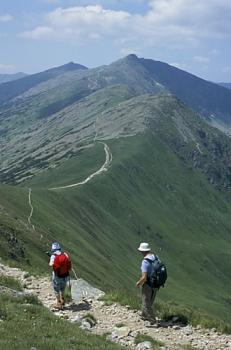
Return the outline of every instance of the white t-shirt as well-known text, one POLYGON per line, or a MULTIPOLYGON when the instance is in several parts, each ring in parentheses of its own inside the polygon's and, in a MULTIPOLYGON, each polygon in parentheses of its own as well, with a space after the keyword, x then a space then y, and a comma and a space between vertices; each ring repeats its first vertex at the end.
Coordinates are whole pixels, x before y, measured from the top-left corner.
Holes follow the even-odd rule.
POLYGON ((54 264, 54 262, 56 255, 60 255, 61 253, 61 251, 56 251, 51 255, 49 263, 49 266, 53 266, 54 264))

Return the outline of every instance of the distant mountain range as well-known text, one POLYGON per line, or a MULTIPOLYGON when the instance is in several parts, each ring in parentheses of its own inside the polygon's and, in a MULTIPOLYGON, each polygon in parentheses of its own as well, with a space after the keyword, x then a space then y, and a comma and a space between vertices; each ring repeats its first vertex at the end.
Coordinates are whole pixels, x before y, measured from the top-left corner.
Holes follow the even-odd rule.
POLYGON ((19 73, 11 74, 0 74, 0 84, 19 79, 24 77, 28 75, 27 74, 20 72, 19 73))
POLYGON ((55 78, 65 73, 70 72, 77 70, 82 70, 87 68, 81 65, 70 62, 70 63, 54 68, 49 69, 43 72, 34 74, 27 76, 23 77, 20 81, 16 80, 12 81, 0 86, 0 103, 6 102, 18 96, 32 88, 37 86, 42 83, 55 78))
MULTIPOLYGON (((7 182, 12 176, 18 180, 24 178, 28 171, 28 164, 37 163, 32 175, 40 165, 36 161, 38 156, 44 167, 49 166, 50 162, 59 162, 69 154, 73 154, 93 135, 95 128, 94 123, 88 114, 93 112, 95 116, 109 107, 113 108, 116 100, 121 104, 130 99, 143 95, 173 94, 183 101, 209 123, 218 127, 222 125, 226 127, 226 132, 230 131, 231 115, 231 91, 218 85, 203 80, 164 63, 138 58, 134 55, 130 55, 107 66, 89 69, 81 65, 71 63, 39 73, 22 78, 22 79, 0 85, 0 115, 1 121, 0 128, 2 156, 4 167, 0 167, 0 173, 7 182), (14 176, 15 168, 19 168, 14 176), (33 138, 29 137, 33 132, 33 138), (54 141, 56 146, 54 151, 54 141)), ((99 129, 99 136, 106 138, 123 135, 123 129, 116 123, 118 118, 114 117, 111 129, 106 130, 107 122, 102 130, 99 129)), ((130 130, 132 125, 128 116, 124 126, 125 130, 130 130)), ((140 127, 138 121, 134 129, 130 134, 136 134, 140 127)), ((114 114, 114 109, 109 113, 114 114)))
POLYGON ((130 55, 111 64, 91 69, 72 63, 0 85, 0 147, 1 151, 0 174, 0 247, 2 259, 35 271, 48 269, 45 252, 51 240, 58 240, 72 256, 73 261, 81 275, 105 290, 126 288, 128 293, 136 293, 134 286, 139 271, 140 257, 136 252, 139 242, 148 241, 167 264, 169 272, 168 286, 159 294, 165 300, 173 300, 183 306, 199 307, 224 320, 230 321, 231 309, 230 297, 231 207, 231 138, 213 125, 217 126, 228 133, 231 122, 231 90, 203 80, 164 63, 130 55), (105 161, 105 142, 110 151, 112 161, 108 169, 84 184, 84 180, 101 168, 105 161), (32 189, 33 216, 28 220, 30 209, 28 188, 32 189), (60 186, 65 188, 53 190, 60 186))
MULTIPOLYGON (((68 104, 73 101, 77 100, 82 96, 88 95, 91 92, 96 91, 104 87, 117 84, 122 84, 127 86, 131 89, 133 94, 157 93, 161 91, 166 91, 171 93, 178 97, 213 125, 228 133, 231 132, 231 92, 217 84, 206 81, 165 63, 148 59, 139 58, 134 55, 130 55, 125 58, 113 63, 109 65, 87 70, 87 68, 79 64, 71 63, 23 78, 20 82, 16 81, 8 83, 0 88, 0 103, 5 103, 13 98, 18 97, 29 90, 33 88, 33 94, 36 94, 36 87, 39 87, 41 83, 48 83, 40 87, 46 92, 56 82, 51 80, 61 76, 63 80, 62 85, 66 88, 74 83, 77 87, 78 93, 74 92, 68 97, 68 101, 64 102, 61 107, 68 104)), ((56 79, 58 85, 59 81, 56 79)))

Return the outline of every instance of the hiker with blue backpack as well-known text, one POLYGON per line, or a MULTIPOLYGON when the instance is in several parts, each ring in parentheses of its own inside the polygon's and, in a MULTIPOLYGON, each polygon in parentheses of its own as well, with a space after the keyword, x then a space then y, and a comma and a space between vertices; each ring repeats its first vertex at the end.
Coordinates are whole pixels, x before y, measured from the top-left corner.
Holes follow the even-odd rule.
POLYGON ((52 276, 52 283, 56 298, 56 304, 52 305, 54 309, 62 309, 65 304, 64 292, 67 284, 70 279, 69 275, 71 268, 71 261, 69 255, 61 250, 60 244, 57 242, 53 242, 52 245, 51 249, 49 267, 50 265, 53 269, 52 276))
POLYGON ((148 243, 141 243, 138 250, 142 254, 143 258, 141 266, 141 276, 136 284, 137 288, 142 287, 141 293, 142 299, 142 308, 141 306, 142 316, 141 314, 142 319, 146 320, 150 322, 150 324, 155 324, 156 321, 153 309, 153 305, 158 289, 163 286, 167 278, 167 273, 165 265, 161 262, 157 255, 153 254, 150 247, 148 243))

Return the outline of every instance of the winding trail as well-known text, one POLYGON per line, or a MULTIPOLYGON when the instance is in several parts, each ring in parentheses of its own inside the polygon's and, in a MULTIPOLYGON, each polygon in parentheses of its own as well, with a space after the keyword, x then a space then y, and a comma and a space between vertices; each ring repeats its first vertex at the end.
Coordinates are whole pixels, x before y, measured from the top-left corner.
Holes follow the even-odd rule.
POLYGON ((31 224, 31 220, 33 213, 34 210, 31 199, 32 190, 33 189, 29 188, 28 199, 29 205, 31 209, 30 213, 28 217, 28 221, 29 225, 32 225, 32 229, 35 230, 35 229, 34 225, 31 224))
POLYGON ((204 154, 203 153, 200 148, 200 144, 198 143, 196 143, 196 146, 198 150, 200 153, 200 154, 204 154))
MULTIPOLYGON (((104 147, 106 158, 104 163, 100 168, 100 169, 90 175, 85 179, 83 181, 68 185, 49 188, 48 189, 49 191, 66 189, 75 187, 86 184, 87 183, 95 177, 107 171, 109 168, 113 158, 109 147, 106 143, 99 141, 98 142, 104 145, 104 147)), ((31 197, 32 191, 30 187, 29 189, 29 193, 28 197, 29 205, 31 209, 30 216, 29 214, 28 221, 29 225, 31 225, 31 220, 33 213, 33 206, 31 201, 31 197)), ((94 141, 93 139, 94 145, 97 141, 97 134, 98 136, 97 124, 99 117, 97 114, 94 125, 95 132, 94 141)), ((33 224, 31 229, 35 230, 35 228, 33 224)), ((100 114, 103 115, 103 112, 100 114)))
POLYGON ((94 178, 94 177, 99 175, 108 170, 109 167, 112 161, 112 154, 107 144, 102 142, 99 143, 102 143, 104 145, 105 155, 106 153, 106 158, 105 162, 101 167, 100 169, 90 175, 84 180, 80 182, 64 186, 62 186, 50 188, 47 190, 57 190, 71 188, 86 184, 88 182, 94 178))

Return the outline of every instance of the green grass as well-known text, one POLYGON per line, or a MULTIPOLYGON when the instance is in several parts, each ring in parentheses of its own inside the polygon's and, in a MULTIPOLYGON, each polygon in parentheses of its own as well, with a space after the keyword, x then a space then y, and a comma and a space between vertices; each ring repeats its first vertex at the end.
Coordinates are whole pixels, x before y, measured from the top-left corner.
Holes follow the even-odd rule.
MULTIPOLYGON (((212 316, 230 323, 230 281, 231 255, 230 222, 231 208, 229 196, 216 190, 207 180, 204 175, 183 161, 159 138, 150 134, 108 142, 113 155, 113 162, 109 171, 94 179, 86 185, 78 188, 56 191, 47 191, 36 186, 36 178, 33 179, 32 202, 34 206, 34 213, 32 221, 36 228, 35 232, 25 226, 30 210, 28 204, 28 189, 9 186, 0 186, 1 203, 10 215, 2 215, 5 227, 14 227, 20 253, 20 246, 24 251, 24 257, 10 258, 9 238, 10 233, 0 241, 4 260, 41 273, 48 272, 47 259, 44 252, 53 240, 60 242, 65 250, 69 252, 78 275, 106 291, 123 288, 127 291, 127 299, 137 292, 135 285, 140 273, 141 256, 136 252, 140 241, 149 241, 155 252, 166 262, 169 276, 166 287, 158 293, 158 297, 164 302, 172 300, 186 308, 202 309, 212 316)), ((89 172, 101 162, 102 149, 98 153, 88 159, 89 172)), ((38 178, 38 185, 43 183, 43 187, 52 186, 52 178, 45 173, 38 178)), ((65 182, 73 181, 73 174, 67 166, 65 182)), ((78 169, 78 159, 74 158, 75 165, 78 169)))
POLYGON ((3 276, 5 275, 0 275, 0 286, 3 286, 8 288, 13 289, 17 291, 22 291, 23 289, 21 285, 18 281, 11 277, 3 276))
POLYGON ((111 291, 106 293, 101 299, 103 302, 104 300, 105 305, 111 305, 114 303, 120 303, 120 304, 125 306, 127 305, 131 307, 133 309, 138 310, 140 307, 140 298, 137 291, 137 293, 129 293, 129 291, 125 289, 119 289, 115 290, 115 289, 111 291))
POLYGON ((83 150, 79 151, 77 155, 72 157, 61 163, 60 167, 54 168, 50 168, 28 181, 27 182, 28 187, 39 188, 43 188, 56 187, 68 185, 72 183, 76 183, 81 181, 85 179, 90 174, 96 171, 101 167, 105 160, 105 152, 102 144, 98 143, 90 147, 83 150), (67 170, 69 175, 67 176, 67 170), (92 158, 94 160, 92 163, 92 158))
POLYGON ((112 350, 121 349, 123 348, 107 341, 102 337, 92 335, 80 330, 78 326, 56 317, 39 303, 38 304, 37 299, 21 298, 13 298, 5 294, 0 294, 0 317, 2 320, 0 330, 0 349, 11 350, 16 348, 19 350, 30 349, 33 347, 42 350, 53 350, 62 348, 72 350, 76 349, 81 350, 99 349, 112 350))
POLYGON ((231 334, 231 324, 222 321, 215 317, 213 317, 201 309, 196 308, 184 307, 180 305, 173 302, 163 303, 160 302, 156 305, 157 313, 162 320, 166 321, 171 320, 174 316, 178 317, 178 322, 185 324, 190 324, 193 326, 199 325, 205 328, 211 329, 214 328, 223 333, 231 334))
POLYGON ((158 341, 147 335, 139 334, 138 334, 135 339, 135 344, 138 344, 143 342, 148 341, 152 344, 152 349, 155 350, 159 350, 161 346, 165 345, 162 342, 158 341))

